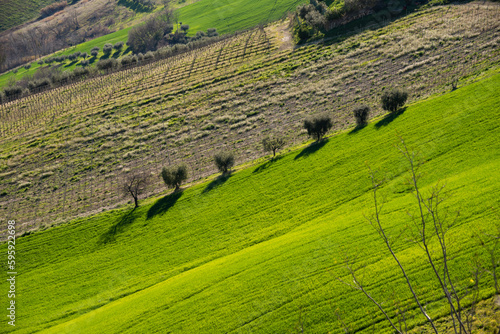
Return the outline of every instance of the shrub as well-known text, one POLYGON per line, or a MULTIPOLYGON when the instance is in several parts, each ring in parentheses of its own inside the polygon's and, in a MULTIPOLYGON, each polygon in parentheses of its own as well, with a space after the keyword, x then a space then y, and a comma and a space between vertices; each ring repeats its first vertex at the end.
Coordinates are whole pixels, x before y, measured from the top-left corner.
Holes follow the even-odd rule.
POLYGON ((363 126, 367 124, 368 116, 369 116, 370 108, 365 105, 361 105, 363 106, 358 106, 353 110, 353 114, 356 121, 357 126, 363 126))
POLYGON ((234 156, 232 153, 224 152, 220 152, 214 155, 214 162, 218 170, 223 174, 224 174, 228 173, 233 166, 234 164, 234 156))
POLYGON ((202 31, 198 31, 195 36, 196 39, 201 39, 205 37, 206 35, 206 33, 202 31))
POLYGON ((188 31, 190 27, 188 27, 190 26, 186 24, 182 24, 180 28, 184 33, 187 33, 187 29, 188 31))
POLYGON ((35 92, 37 90, 43 90, 51 87, 51 80, 48 78, 44 78, 42 79, 28 82, 28 87, 31 92, 35 92))
POLYGON ((83 59, 85 60, 81 60, 80 63, 83 67, 85 67, 89 65, 89 60, 83 59))
POLYGON ((179 190, 180 188, 181 183, 186 180, 188 175, 187 172, 187 168, 184 164, 180 166, 172 167, 173 168, 168 168, 164 167, 162 170, 161 175, 164 181, 168 188, 175 188, 175 191, 179 190))
POLYGON ((99 52, 100 51, 94 50, 92 50, 90 54, 91 54, 92 57, 97 57, 97 56, 99 52))
MULTIPOLYGON (((79 67, 78 67, 76 68, 75 68, 72 74, 73 77, 78 78, 86 75, 89 74, 89 69, 84 67, 83 68, 79 67)), ((87 61, 86 61, 87 63, 89 62, 87 61)))
POLYGON ((262 140, 262 144, 265 151, 273 153, 273 157, 275 157, 276 153, 276 151, 284 147, 286 143, 285 139, 279 136, 269 136, 271 137, 267 137, 262 140))
POLYGON ((26 70, 30 69, 32 65, 30 64, 32 63, 27 63, 29 64, 25 64, 24 67, 26 70))
POLYGON ((331 118, 327 115, 319 115, 321 116, 316 116, 309 118, 304 121, 304 127, 307 131, 308 135, 312 137, 318 141, 320 141, 325 134, 332 128, 333 124, 331 118))
POLYGON ((396 88, 391 89, 391 90, 384 92, 381 98, 382 108, 387 111, 394 112, 398 111, 406 102, 408 95, 407 91, 396 88))
POLYGON ((80 55, 81 58, 86 59, 88 57, 88 53, 86 52, 82 53, 80 55))
POLYGON ((113 46, 113 47, 116 51, 120 51, 123 48, 124 42, 120 41, 118 42, 116 42, 113 46))
POLYGON ((5 87, 4 90, 4 94, 7 98, 20 96, 19 95, 23 92, 22 87, 16 86, 12 86, 8 87, 5 87))
POLYGON ((209 28, 208 27, 207 32, 208 37, 213 37, 218 36, 218 31, 217 33, 216 28, 209 28))
POLYGON ((106 43, 103 48, 103 52, 105 56, 109 56, 111 54, 113 47, 113 45, 109 43, 106 43))
POLYGON ((144 55, 143 59, 146 60, 153 60, 154 58, 154 53, 150 51, 149 51, 144 55))
POLYGON ((39 65, 43 65, 44 64, 44 60, 40 60, 37 62, 39 65))
POLYGON ((106 70, 108 71, 118 66, 118 62, 117 60, 112 58, 113 59, 104 59, 97 62, 97 68, 101 70, 106 70))

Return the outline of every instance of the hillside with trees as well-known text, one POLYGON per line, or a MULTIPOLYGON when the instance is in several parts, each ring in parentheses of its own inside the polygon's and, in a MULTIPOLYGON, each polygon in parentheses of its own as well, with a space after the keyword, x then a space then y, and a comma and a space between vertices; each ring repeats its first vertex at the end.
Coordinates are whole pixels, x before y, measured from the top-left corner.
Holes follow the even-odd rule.
MULTIPOLYGON (((127 11, 134 7, 143 22, 84 43, 16 70, 26 75, 19 80, 13 74, 0 92, 0 227, 0 249, 14 252, 20 270, 18 297, 26 311, 6 332, 81 333, 141 333, 166 331, 192 333, 329 333, 494 333, 500 322, 498 277, 499 181, 495 178, 500 162, 498 147, 500 36, 500 3, 491 1, 441 5, 411 3, 403 13, 401 5, 378 8, 372 1, 311 1, 281 20, 254 26, 256 17, 243 4, 234 16, 226 15, 226 34, 211 26, 214 12, 198 25, 176 19, 173 8, 137 9, 149 2, 128 1, 119 5, 127 11), (338 11, 331 26, 313 26, 338 11), (298 39, 302 28, 312 33, 298 39), (252 29, 234 31, 251 22, 252 29), (8 244, 14 234, 18 244, 8 244)), ((263 23, 277 13, 279 2, 268 1, 256 12, 263 23)), ((205 0, 187 3, 179 12, 197 6, 217 3, 205 0)), ((47 17, 53 20, 80 1, 47 17)), ((8 291, 9 283, 3 280, 0 288, 8 291)))
MULTIPOLYGON (((303 123, 306 116, 327 113, 332 117, 332 130, 339 130, 356 123, 351 110, 361 103, 371 107, 370 118, 384 113, 380 103, 381 94, 392 87, 405 87, 410 93, 409 102, 452 89, 457 82, 467 82, 498 63, 496 4, 437 7, 397 20, 391 25, 326 42, 296 49, 281 49, 284 40, 279 34, 285 26, 276 25, 250 31, 196 50, 155 61, 154 57, 128 69, 111 70, 110 74, 85 80, 0 106, 0 129, 2 137, 1 166, 2 202, 26 221, 26 230, 122 204, 117 184, 124 173, 138 169, 158 174, 166 161, 173 165, 184 161, 189 169, 189 181, 201 179, 215 172, 210 152, 225 147, 237 153, 237 164, 263 155, 261 140, 271 130, 280 132, 290 144, 302 142, 305 138, 303 123), (34 201, 36 209, 30 211, 34 201)), ((162 191, 162 179, 156 178, 150 193, 162 191)))

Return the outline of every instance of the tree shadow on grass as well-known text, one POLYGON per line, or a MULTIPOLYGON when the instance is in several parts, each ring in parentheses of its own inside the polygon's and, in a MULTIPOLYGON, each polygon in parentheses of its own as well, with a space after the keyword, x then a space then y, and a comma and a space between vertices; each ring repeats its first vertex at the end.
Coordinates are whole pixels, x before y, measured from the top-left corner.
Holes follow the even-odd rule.
POLYGON ((182 195, 183 194, 182 190, 180 190, 169 194, 158 200, 151 206, 147 213, 147 219, 153 218, 153 217, 157 215, 161 215, 168 211, 170 208, 174 206, 177 201, 182 195))
POLYGON ((65 68, 70 67, 78 62, 78 60, 74 60, 64 66, 65 68))
POLYGON ((225 174, 222 174, 215 179, 207 185, 205 189, 201 192, 204 194, 207 193, 215 188, 220 186, 226 182, 232 175, 232 174, 233 173, 229 172, 225 174))
POLYGON ((383 126, 386 126, 396 119, 398 117, 404 113, 406 109, 406 107, 403 107, 396 112, 392 112, 388 114, 382 119, 376 123, 375 122, 375 127, 378 129, 383 126))
POLYGON ((258 173, 268 168, 277 161, 283 158, 281 157, 283 156, 276 156, 278 157, 274 157, 269 160, 256 168, 253 172, 254 173, 258 173))
POLYGON ((99 244, 106 244, 114 241, 118 233, 123 232, 128 226, 134 222, 138 215, 134 209, 127 212, 112 225, 99 239, 99 244))
POLYGON ((367 124, 363 124, 361 125, 357 125, 354 129, 347 133, 350 135, 356 134, 357 132, 361 130, 367 126, 367 124))
POLYGON ((324 146, 328 141, 328 139, 323 139, 323 140, 319 142, 315 142, 310 145, 302 150, 297 156, 295 156, 294 160, 296 160, 303 157, 306 157, 316 152, 324 146))

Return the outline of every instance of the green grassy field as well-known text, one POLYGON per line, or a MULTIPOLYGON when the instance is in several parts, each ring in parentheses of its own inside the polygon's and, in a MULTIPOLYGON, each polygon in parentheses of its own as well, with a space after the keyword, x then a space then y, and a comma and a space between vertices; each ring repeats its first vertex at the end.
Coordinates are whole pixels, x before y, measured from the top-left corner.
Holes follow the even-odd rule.
MULTIPOLYGON (((386 201, 381 218, 389 234, 396 237, 409 221, 407 213, 416 211, 415 201, 406 182, 407 164, 394 146, 400 134, 408 146, 421 154, 421 187, 425 193, 438 182, 445 184, 448 197, 442 206, 452 215, 460 210, 459 218, 448 232, 452 274, 461 292, 470 286, 470 256, 481 249, 472 234, 480 228, 487 230, 498 224, 492 207, 498 209, 500 196, 499 101, 500 77, 498 73, 468 86, 412 105, 398 115, 378 119, 359 131, 346 131, 332 136, 327 142, 290 151, 273 161, 265 161, 237 172, 227 179, 192 186, 178 194, 144 200, 141 207, 133 212, 130 208, 110 211, 23 237, 17 240, 18 302, 18 321, 13 329, 2 323, 2 332, 83 333, 289 333, 302 326, 307 333, 343 333, 335 315, 337 309, 358 333, 390 333, 387 323, 376 309, 360 293, 336 281, 336 277, 349 278, 341 260, 343 255, 357 256, 356 264, 365 266, 364 285, 394 315, 391 290, 403 304, 411 299, 396 267, 376 233, 362 215, 374 212, 366 163, 382 171, 387 180, 380 192, 386 201)), ((432 317, 444 316, 447 311, 420 248, 403 235, 395 240, 395 248, 432 317)), ((491 279, 485 275, 481 295, 486 298, 493 293, 491 279)), ((423 323, 413 304, 410 308, 411 325, 423 323)), ((8 291, 4 279, 0 285, 0 291, 8 291)), ((432 249, 436 250, 436 242, 433 238, 432 249)), ((4 243, 0 248, 5 255, 4 243)))
POLYGON ((21 24, 27 21, 37 18, 39 15, 39 10, 44 7, 58 1, 56 0, 34 0, 29 1, 19 0, 4 0, 0 2, 0 32, 21 24))
POLYGON ((297 5, 307 2, 303 0, 260 0, 256 1, 232 0, 226 0, 222 1, 214 0, 203 0, 181 8, 177 12, 179 16, 179 20, 185 24, 189 24, 191 33, 209 28, 216 28, 221 33, 229 33, 249 28, 257 25, 261 23, 266 23, 280 19, 288 12, 293 12, 297 5))

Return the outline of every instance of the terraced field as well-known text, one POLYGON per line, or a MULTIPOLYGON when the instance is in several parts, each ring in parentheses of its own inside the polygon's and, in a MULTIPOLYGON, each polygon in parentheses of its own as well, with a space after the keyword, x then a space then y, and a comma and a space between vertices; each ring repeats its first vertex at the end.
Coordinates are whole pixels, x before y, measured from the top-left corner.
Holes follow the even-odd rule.
POLYGON ((498 19, 499 5, 467 4, 434 8, 405 17, 377 29, 371 29, 325 42, 298 48, 285 47, 285 25, 253 30, 232 39, 192 53, 82 82, 0 106, 0 143, 1 227, 5 229, 6 217, 13 217, 23 223, 20 232, 47 226, 121 205, 127 201, 119 196, 118 188, 124 175, 134 170, 143 170, 156 176, 151 194, 162 193, 164 188, 158 174, 163 166, 184 162, 189 166, 190 181, 200 180, 216 172, 211 160, 214 152, 221 149, 233 151, 239 164, 263 156, 260 140, 272 130, 286 134, 289 147, 301 143, 307 138, 301 128, 305 116, 328 111, 335 121, 335 130, 352 126, 351 107, 361 103, 372 105, 372 117, 382 112, 378 106, 380 93, 392 85, 404 86, 410 91, 412 101, 451 90, 451 82, 460 79, 459 86, 479 78, 484 72, 498 67, 500 35, 498 19))

